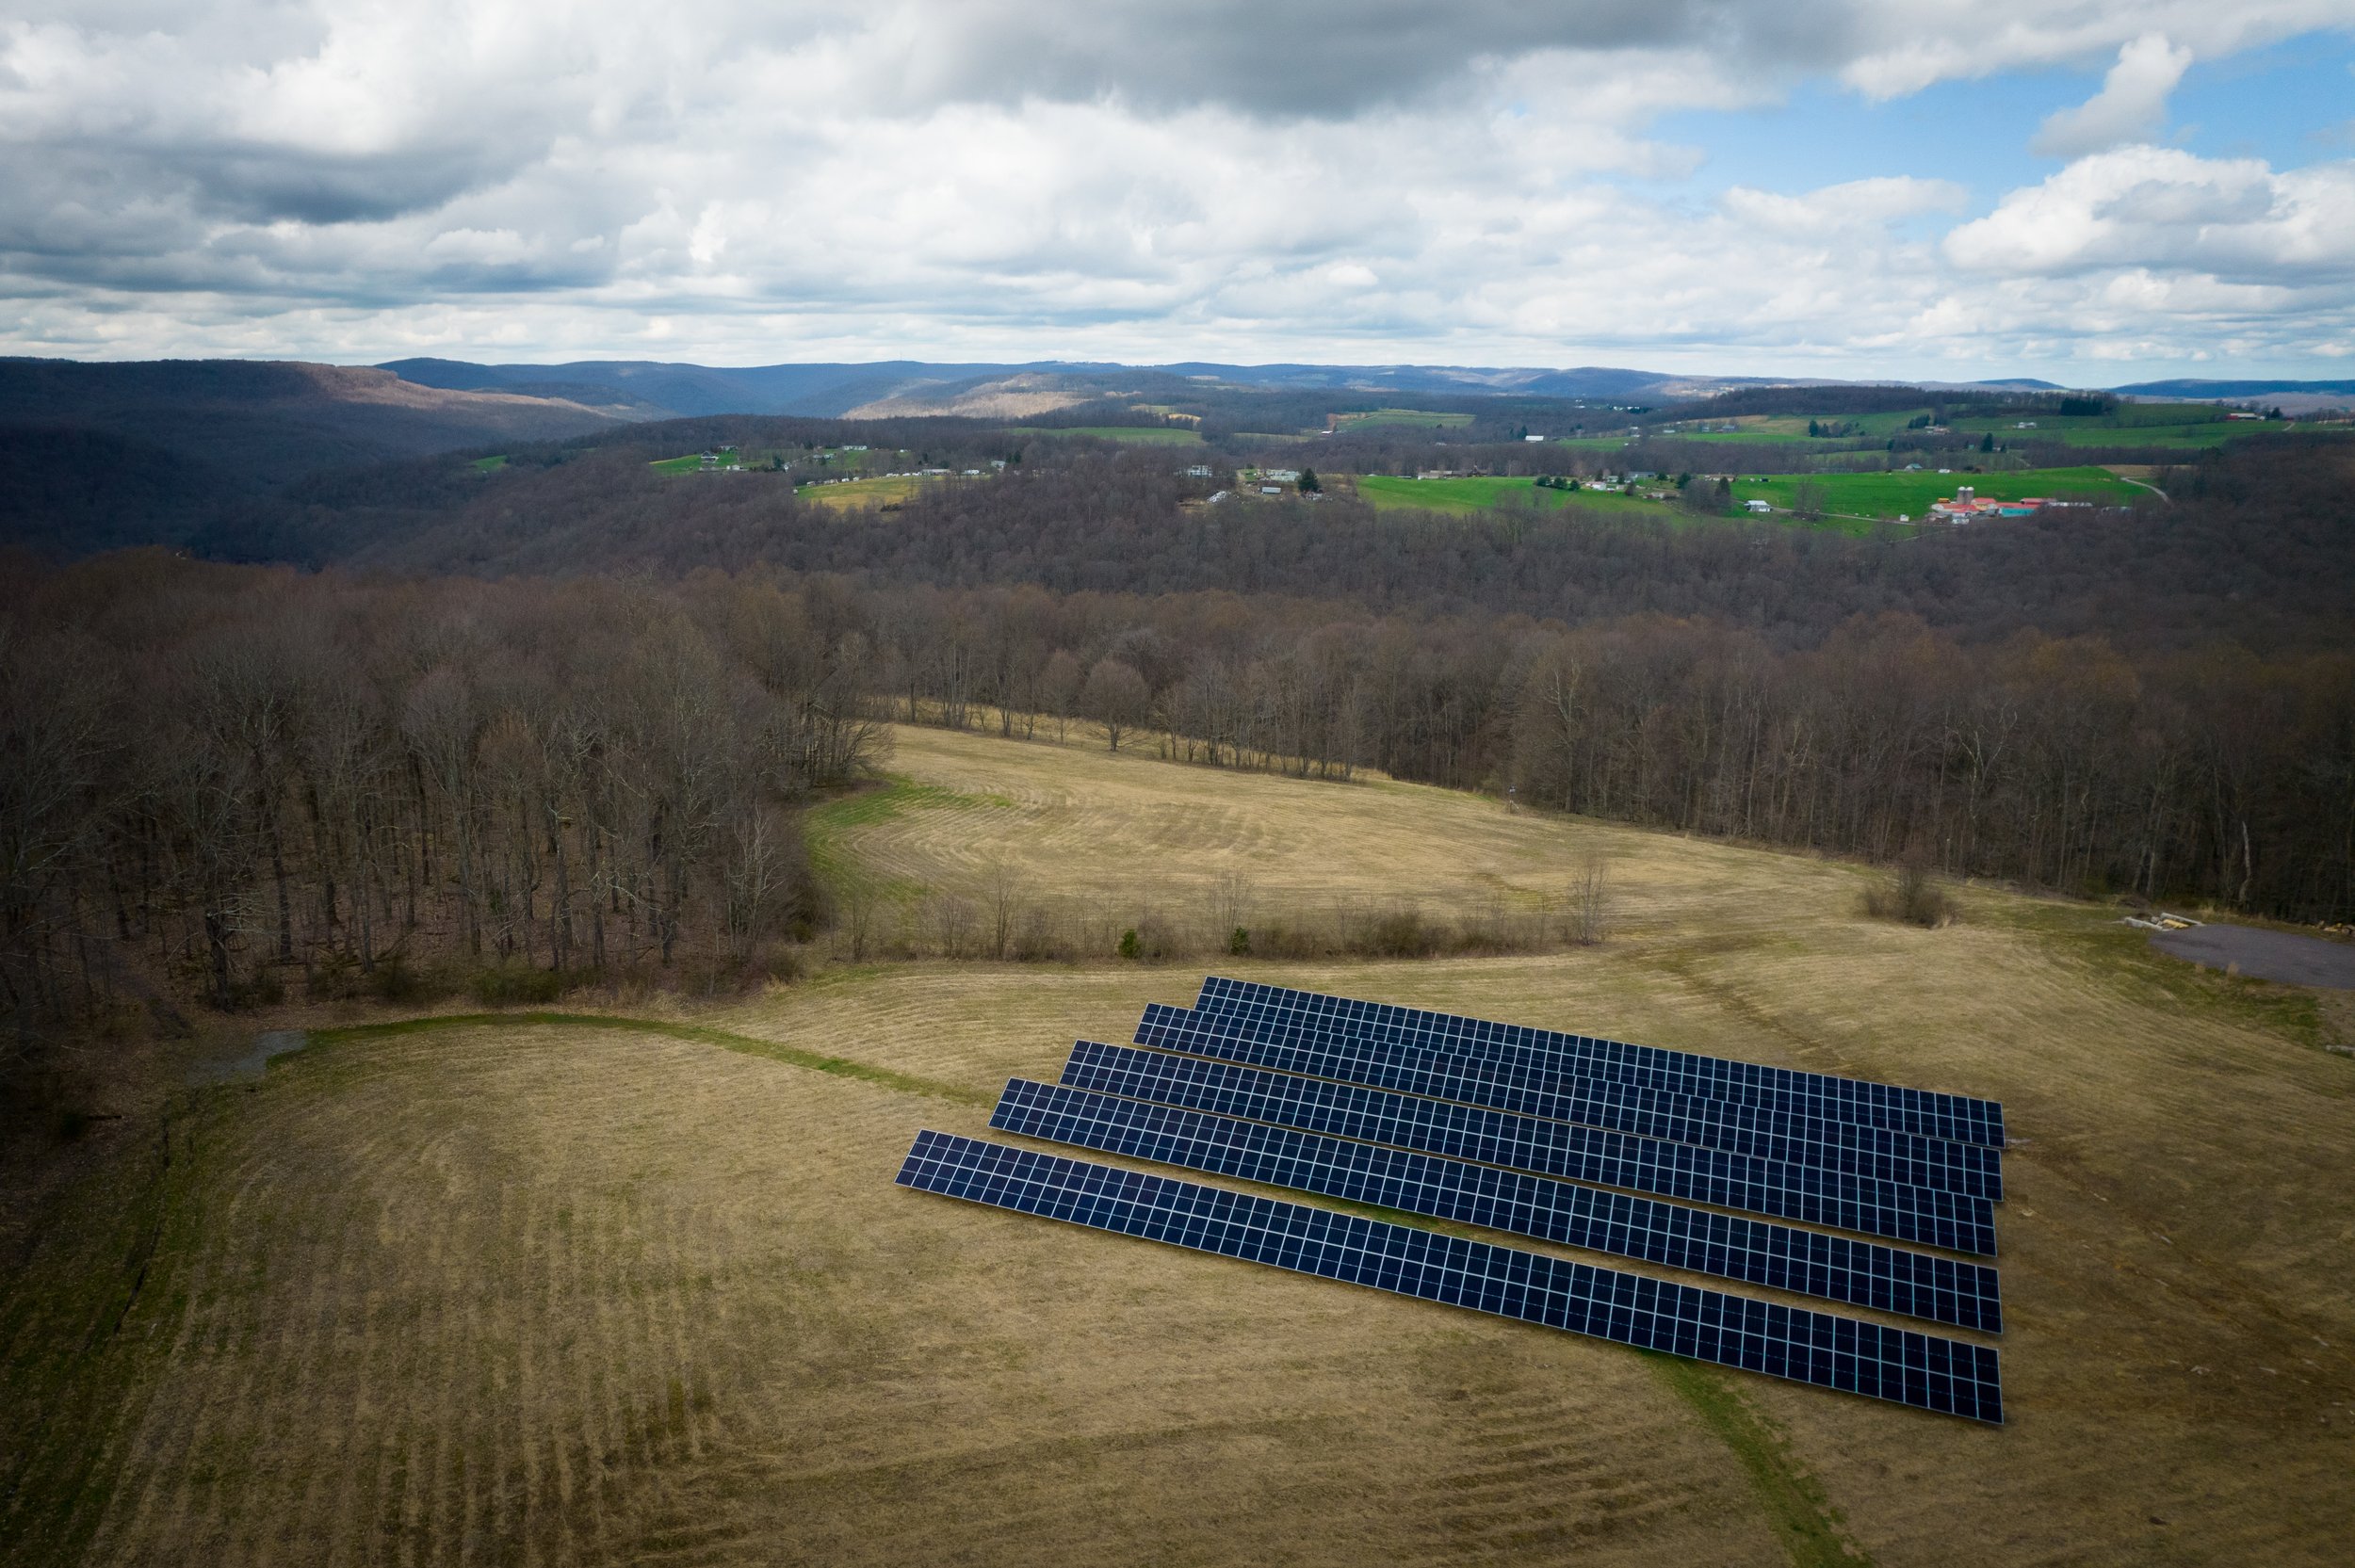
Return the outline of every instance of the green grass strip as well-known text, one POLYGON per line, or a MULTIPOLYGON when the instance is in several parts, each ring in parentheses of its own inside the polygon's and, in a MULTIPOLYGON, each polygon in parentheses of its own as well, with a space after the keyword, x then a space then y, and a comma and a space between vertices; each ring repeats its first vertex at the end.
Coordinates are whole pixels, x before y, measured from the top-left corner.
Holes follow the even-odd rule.
POLYGON ((436 1015, 384 1023, 336 1026, 311 1031, 314 1041, 332 1042, 414 1033, 440 1028, 533 1025, 603 1029, 657 1035, 711 1045, 810 1070, 862 1080, 899 1091, 982 1106, 995 1105, 996 1094, 712 1027, 613 1015, 539 1011, 514 1011, 436 1015))
POLYGON ((1718 1374, 1699 1363, 1654 1352, 1645 1352, 1663 1381, 1732 1452, 1745 1470, 1773 1528, 1795 1568, 1871 1568, 1871 1560, 1841 1531, 1841 1520, 1817 1479, 1799 1463, 1779 1433, 1718 1374))

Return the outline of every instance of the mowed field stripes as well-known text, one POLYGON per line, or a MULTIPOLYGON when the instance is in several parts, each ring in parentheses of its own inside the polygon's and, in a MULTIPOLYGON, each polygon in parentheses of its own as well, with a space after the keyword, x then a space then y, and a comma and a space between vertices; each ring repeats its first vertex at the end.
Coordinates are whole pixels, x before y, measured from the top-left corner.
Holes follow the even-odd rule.
POLYGON ((2002 1196, 2000 1151, 1762 1111, 1530 1070, 1494 1059, 1453 1059, 1419 1048, 1259 1043, 1227 1034, 1183 1010, 1150 1006, 1135 1035, 1140 1043, 1161 1051, 1460 1104, 1497 1113, 1568 1123, 1744 1156, 1996 1201, 2002 1196))
POLYGON ((1998 1356, 1993 1349, 1382 1221, 925 1129, 918 1133, 896 1180, 916 1189, 1446 1303, 1621 1343, 1990 1423, 2003 1421, 1998 1356))
MULTIPOLYGON (((1699 1145, 1675 1143, 1562 1122, 1516 1117, 1496 1145, 1495 1163, 1519 1166, 1571 1179, 1990 1257, 1996 1249, 1992 1204, 1984 1198, 1864 1178, 1809 1166, 1756 1159, 1699 1145)), ((1382 1141, 1412 1140, 1422 1125, 1437 1123, 1443 1138, 1447 1116, 1425 1108, 1438 1102, 1394 1095, 1370 1111, 1387 1125, 1382 1141)), ((1290 1097, 1302 1117, 1319 1117, 1313 1094, 1305 1088, 1287 1096, 1266 1093, 1260 1120, 1278 1121, 1294 1112, 1283 1103, 1290 1097)), ((1323 1131, 1367 1123, 1360 1113, 1340 1107, 1316 1125, 1323 1131)))
POLYGON ((2002 1332, 1996 1271, 1975 1265, 1601 1190, 1528 1173, 1072 1087, 1010 1080, 990 1123, 1002 1131, 1537 1237, 1541 1239, 1990 1333, 2002 1332))
POLYGON ((1194 1010, 1271 1040, 1362 1039, 1477 1056, 1507 1051, 1537 1052, 1591 1077, 1978 1145, 2000 1148, 2005 1142, 2001 1105, 1991 1101, 1629 1043, 1212 977, 1202 985, 1194 1010))

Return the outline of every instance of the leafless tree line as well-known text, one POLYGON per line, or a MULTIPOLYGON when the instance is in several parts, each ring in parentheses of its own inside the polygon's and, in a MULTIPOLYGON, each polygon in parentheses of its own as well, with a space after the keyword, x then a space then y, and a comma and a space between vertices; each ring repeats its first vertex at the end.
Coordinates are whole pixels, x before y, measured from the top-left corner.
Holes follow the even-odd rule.
MULTIPOLYGON (((1345 779, 1356 769, 1504 793, 1528 805, 2086 890, 2197 897, 2287 916, 2344 916, 2355 904, 2355 658, 2340 652, 2260 657, 2233 645, 2127 656, 2096 637, 1963 642, 1909 616, 1855 617, 1812 647, 1791 648, 1713 621, 1647 616, 1575 627, 1501 615, 1381 616, 1329 603, 1211 593, 1150 596, 870 585, 756 569, 679 581, 390 579, 208 566, 145 553, 0 579, 0 994, 21 1034, 44 1021, 180 994, 232 1007, 302 975, 312 994, 376 984, 425 962, 562 976, 698 963, 745 965, 827 925, 826 891, 806 865, 796 804, 861 772, 885 718, 1148 750, 1177 759, 1345 779)), ((925 950, 1021 955, 1020 925, 1005 904, 929 913, 925 950)), ((879 950, 918 941, 855 910, 879 950)))
POLYGON ((316 996, 342 985, 385 989, 424 962, 531 969, 558 976, 695 962, 741 966, 822 919, 822 897, 808 872, 795 809, 811 790, 849 780, 872 752, 878 732, 864 713, 865 644, 816 598, 752 580, 707 579, 659 591, 634 585, 374 581, 197 566, 148 554, 8 583, 0 622, 0 988, 18 1032, 144 996, 168 1016, 175 993, 226 1007, 278 993, 297 971, 316 996))
POLYGON ((1030 590, 873 591, 876 642, 895 676, 897 718, 1031 735, 1087 721, 1116 750, 1145 746, 1179 760, 1345 778, 1360 767, 1576 813, 1886 860, 1915 856, 1951 874, 2009 878, 2066 890, 2186 897, 2292 918, 2343 918, 2355 905, 2355 656, 2334 651, 2263 659, 2232 643, 2129 657, 2099 637, 2053 638, 2032 631, 1971 645, 1902 614, 1852 618, 1814 647, 1792 650, 1717 622, 1649 615, 1573 629, 1502 617, 1410 621, 1200 594, 1133 600, 1051 597, 1030 590))

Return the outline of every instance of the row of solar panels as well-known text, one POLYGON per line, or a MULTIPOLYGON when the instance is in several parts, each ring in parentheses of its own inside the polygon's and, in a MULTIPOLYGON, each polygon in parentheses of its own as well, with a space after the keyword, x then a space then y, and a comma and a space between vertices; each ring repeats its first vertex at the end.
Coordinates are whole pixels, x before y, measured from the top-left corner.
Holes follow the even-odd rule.
MULTIPOLYGON (((1941 1095, 1936 1107, 1898 1099, 1920 1092, 1820 1077, 1805 1090, 1677 1053, 1681 1089, 1599 1076, 1648 1048, 1611 1044, 1612 1059, 1554 1043, 1584 1039, 1212 978, 1197 1010, 1148 1008, 1135 1049, 1080 1042, 1056 1085, 1012 1080, 991 1125, 1026 1136, 1442 1219, 1993 1334, 2002 1330, 1996 1273, 1979 1265, 1634 1195, 1649 1193, 1984 1254, 1994 1252, 1991 1200, 2001 1194, 2000 1156, 1992 1143, 1950 1143, 1889 1121, 2001 1129, 2000 1107, 1941 1095), (1821 1090, 1824 1083, 1888 1091, 1876 1096, 1821 1090)), ((1161 1213, 1196 1215, 1237 1194, 1165 1180, 1153 1204, 1101 1198, 1113 1169, 1065 1160, 1008 1182, 1015 1149, 961 1139, 927 1162, 921 1139, 900 1181, 956 1196, 1316 1272, 1983 1420, 2002 1419, 1992 1350, 1490 1246, 1478 1255, 1511 1278, 1555 1282, 1503 1307, 1445 1269, 1395 1283, 1392 1252, 1453 1239, 1393 1224, 1376 1250, 1339 1244, 1313 1266, 1226 1229, 1212 1243, 1161 1213), (1627 1306, 1626 1293, 1670 1292, 1675 1311, 1627 1306), (1737 1334, 1725 1330, 1727 1304, 1754 1314, 1737 1334)))
POLYGON ((1582 1063, 1590 1075, 1670 1091, 1776 1108, 2000 1149, 2005 1141, 2001 1106, 1995 1102, 1731 1060, 1210 977, 1202 987, 1195 1010, 1206 1017, 1246 1021, 1268 1031, 1317 1029, 1324 1037, 1436 1048, 1457 1054, 1525 1050, 1582 1063))

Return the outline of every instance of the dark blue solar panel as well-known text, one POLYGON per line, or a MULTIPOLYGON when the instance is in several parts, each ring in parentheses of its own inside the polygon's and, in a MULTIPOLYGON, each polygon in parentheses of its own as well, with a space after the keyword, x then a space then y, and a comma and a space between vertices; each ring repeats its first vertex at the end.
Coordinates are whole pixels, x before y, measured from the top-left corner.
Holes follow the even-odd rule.
POLYGON ((1772 1140, 1846 1152, 1845 1163, 1827 1155, 1812 1163, 1853 1169, 1882 1160, 1946 1172, 1946 1189, 2001 1200, 2001 1150, 1586 1076, 1551 1053, 1511 1049, 1465 1056, 1425 1045, 1405 1045, 1313 1031, 1285 1030, 1281 1038, 1213 1015, 1155 1004, 1148 1006, 1134 1036, 1142 1045, 1329 1078, 1748 1154, 1762 1154, 1772 1140))
MULTIPOLYGON (((1082 1042, 1072 1057, 1073 1069, 1139 1072, 1168 1079, 1178 1103, 1222 1111, 1230 1107, 1204 1097, 1234 1092, 1286 1101, 1286 1115, 1237 1108, 1236 1114, 1537 1170, 1552 1169, 1512 1154, 1475 1149, 1457 1140, 1473 1137, 1513 1145, 1557 1146, 1570 1138, 1563 1123, 1723 1151, 1730 1156, 1820 1172, 1866 1183, 1889 1183, 1990 1199, 1984 1188, 1999 1183, 1956 1160, 1904 1157, 1876 1147, 1831 1144, 1636 1109, 1596 1097, 1575 1079, 1548 1093, 1497 1084, 1486 1060, 1465 1064, 1467 1069, 1367 1075, 1357 1060, 1304 1047, 1265 1046, 1168 1034, 1150 1016, 1139 1032, 1164 1041, 1184 1057, 1082 1042), (1421 1131, 1414 1140, 1350 1129, 1368 1118, 1366 1124, 1404 1122, 1421 1131), (1253 1058, 1249 1066, 1204 1059, 1240 1057, 1253 1058), (1379 1077, 1399 1086, 1370 1087, 1379 1077)), ((1903 1138, 1908 1146, 1999 1158, 1997 1151, 1903 1138)), ((1116 1087, 1115 1092, 1162 1100, 1170 1095, 1116 1087)), ((1848 1129, 1876 1140, 1901 1137, 1870 1129, 1848 1129)), ((1063 1081, 1089 1087, 1113 1087, 1074 1077, 1067 1068, 1063 1081)))
POLYGON ((1440 1049, 1458 1056, 1507 1051, 1540 1054, 1592 1077, 1957 1141, 1997 1147, 2005 1142, 2000 1103, 1692 1054, 1212 977, 1205 980, 1195 1010, 1269 1039, 1349 1038, 1440 1049))
MULTIPOLYGON (((1519 1117, 1504 1132, 1516 1136, 1510 1158, 1499 1149, 1496 1163, 1517 1164, 1578 1180, 1984 1255, 1995 1254, 1993 1207, 1987 1200, 1952 1192, 1876 1181, 1825 1170, 1748 1158, 1717 1149, 1659 1140, 1540 1118, 1519 1117)), ((1420 1111, 1424 1100, 1393 1118, 1381 1140, 1397 1142, 1417 1136, 1418 1123, 1444 1113, 1420 1111)), ((1413 1090, 1425 1086, 1410 1075, 1361 1068, 1353 1073, 1367 1088, 1413 1090)), ((1468 1146, 1443 1126, 1416 1145, 1460 1155, 1468 1146)), ((1281 1107, 1272 1101, 1262 1121, 1314 1116, 1315 1108, 1296 1100, 1281 1107)), ((1341 1109, 1322 1121, 1298 1123, 1338 1132, 1351 1123, 1351 1110, 1341 1109)), ((1149 1021, 1139 1032, 1149 1039, 1153 1033, 1149 1021)), ((1140 1097, 1158 1097, 1140 1084, 1140 1097)))
POLYGON ((1321 1209, 928 1130, 918 1134, 897 1181, 920 1190, 1455 1305, 1663 1352, 1993 1423, 2003 1421, 1997 1352, 1991 1349, 1321 1209))
POLYGON ((1016 1079, 1010 1082, 990 1122, 999 1130, 1515 1233, 1573 1246, 1993 1333, 2002 1332, 1996 1271, 1982 1267, 1459 1161, 1085 1091, 1016 1079))

